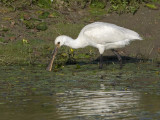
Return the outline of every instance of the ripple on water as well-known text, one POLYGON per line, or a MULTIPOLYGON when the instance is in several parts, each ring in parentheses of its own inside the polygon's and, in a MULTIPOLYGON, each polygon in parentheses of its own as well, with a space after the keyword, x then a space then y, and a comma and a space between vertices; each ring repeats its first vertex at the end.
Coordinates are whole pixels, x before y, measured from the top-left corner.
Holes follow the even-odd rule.
POLYGON ((58 108, 59 113, 63 116, 61 118, 71 118, 79 116, 79 117, 90 116, 96 116, 107 117, 107 119, 117 119, 121 116, 126 117, 131 117, 135 116, 136 117, 132 112, 132 111, 137 109, 138 105, 139 95, 137 92, 131 91, 111 91, 107 92, 101 91, 92 91, 82 90, 80 91, 74 91, 66 93, 62 96, 62 94, 57 94, 58 98, 59 98, 57 102, 58 102, 59 105, 58 108), (76 95, 76 96, 73 95, 77 94, 76 95))

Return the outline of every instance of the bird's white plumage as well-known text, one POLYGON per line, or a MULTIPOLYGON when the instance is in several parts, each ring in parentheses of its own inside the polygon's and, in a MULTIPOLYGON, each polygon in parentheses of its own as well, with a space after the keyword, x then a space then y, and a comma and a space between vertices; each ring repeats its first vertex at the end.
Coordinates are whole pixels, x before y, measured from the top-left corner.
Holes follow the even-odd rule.
POLYGON ((83 36, 87 37, 92 41, 98 44, 103 44, 104 46, 104 44, 116 42, 121 41, 128 39, 136 39, 138 38, 139 40, 139 35, 135 32, 125 28, 117 26, 113 24, 104 23, 100 22, 97 22, 90 24, 86 26, 82 29, 83 36))
POLYGON ((59 43, 57 42, 64 43, 61 45, 66 45, 71 47, 74 48, 82 48, 87 46, 91 46, 95 47, 99 49, 100 54, 103 54, 104 50, 108 49, 112 49, 124 47, 124 46, 129 44, 131 42, 129 41, 138 40, 142 40, 142 39, 139 35, 139 34, 131 30, 121 27, 118 26, 113 24, 101 22, 95 22, 85 26, 81 31, 79 35, 76 40, 73 40, 72 38, 65 36, 60 36, 60 37, 56 39, 55 44, 59 43))

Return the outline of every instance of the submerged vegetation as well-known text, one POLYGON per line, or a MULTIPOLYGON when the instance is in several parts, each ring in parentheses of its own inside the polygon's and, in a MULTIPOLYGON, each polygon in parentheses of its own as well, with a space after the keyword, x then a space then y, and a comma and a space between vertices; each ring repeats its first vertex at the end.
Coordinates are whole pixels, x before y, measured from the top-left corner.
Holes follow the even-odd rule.
POLYGON ((6 97, 2 95, 4 94, 7 96, 17 96, 21 95, 24 96, 29 95, 33 95, 52 94, 56 92, 65 92, 65 90, 71 90, 75 88, 81 88, 86 89, 90 88, 90 90, 99 90, 100 88, 100 84, 104 83, 106 86, 105 91, 115 90, 122 91, 135 90, 140 91, 145 93, 147 92, 148 93, 160 95, 159 86, 160 83, 159 78, 158 80, 160 74, 159 69, 155 64, 145 63, 129 63, 122 68, 123 69, 118 69, 118 66, 115 64, 110 64, 100 71, 97 67, 96 64, 92 64, 74 65, 66 66, 57 72, 48 72, 41 68, 42 67, 24 66, 0 66, 1 78, 0 84, 5 84, 1 86, 1 90, 5 90, 4 91, 0 93, 0 96, 6 97), (141 78, 157 78, 153 81, 137 80, 135 79, 143 77, 141 78), (144 86, 145 84, 145 87, 141 87, 144 86))

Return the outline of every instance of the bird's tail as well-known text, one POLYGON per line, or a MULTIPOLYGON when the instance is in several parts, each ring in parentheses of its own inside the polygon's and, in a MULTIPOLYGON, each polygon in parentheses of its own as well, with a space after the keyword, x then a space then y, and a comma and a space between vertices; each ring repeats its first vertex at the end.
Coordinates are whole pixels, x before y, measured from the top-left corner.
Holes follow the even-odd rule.
POLYGON ((138 40, 143 40, 143 38, 136 32, 132 31, 131 33, 133 33, 128 35, 128 36, 131 41, 138 40))
POLYGON ((138 35, 135 39, 139 40, 143 40, 143 39, 138 33, 138 35))

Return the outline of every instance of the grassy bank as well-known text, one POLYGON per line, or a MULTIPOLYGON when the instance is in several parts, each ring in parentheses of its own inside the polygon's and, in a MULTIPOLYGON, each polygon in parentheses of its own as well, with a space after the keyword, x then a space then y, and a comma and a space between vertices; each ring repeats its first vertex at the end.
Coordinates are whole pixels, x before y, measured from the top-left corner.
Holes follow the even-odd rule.
MULTIPOLYGON (((52 25, 45 31, 41 31, 37 32, 37 38, 39 39, 27 39, 23 38, 23 39, 0 44, 0 65, 20 65, 20 66, 24 65, 28 65, 45 66, 48 64, 51 58, 52 51, 54 50, 54 38, 60 34, 63 34, 71 36, 75 39, 79 32, 84 25, 82 24, 65 24, 59 23, 57 24, 52 26, 52 25), (55 28, 58 28, 56 33, 52 31, 55 31, 55 28), (51 39, 48 38, 53 38, 51 39)), ((64 46, 62 46, 59 50, 55 60, 54 67, 56 69, 58 69, 62 67, 67 64, 77 64, 77 69, 79 69, 79 63, 86 62, 91 63, 95 61, 99 55, 99 53, 97 49, 92 47, 87 47, 83 49, 74 49, 74 50, 68 47, 64 46)), ((131 54, 126 56, 136 58, 138 57, 138 59, 133 61, 141 62, 144 61, 151 61, 151 60, 157 63, 159 60, 159 58, 151 59, 148 57, 142 54, 135 55, 131 54)))
MULTIPOLYGON (((66 24, 58 23, 58 24, 51 26, 44 32, 45 31, 41 31, 37 32, 37 38, 40 38, 38 39, 27 39, 23 38, 23 39, 10 42, 6 43, 5 42, 0 44, 0 56, 1 56, 0 60, 0 64, 3 65, 44 65, 48 64, 49 61, 51 56, 51 52, 53 51, 54 47, 54 40, 57 35, 58 37, 58 34, 66 34, 70 36, 75 36, 74 38, 77 36, 80 30, 84 25, 82 24, 66 24), (52 32, 57 28, 57 32, 52 32), (49 40, 47 39, 51 38, 53 39, 49 40)), ((85 60, 89 58, 94 57, 94 50, 96 51, 94 48, 88 47, 84 50, 80 49, 81 50, 74 50, 67 47, 63 46, 59 51, 55 62, 57 66, 54 67, 58 67, 63 65, 66 63, 74 63, 77 61, 75 60, 85 59, 85 60), (83 54, 80 52, 83 51, 83 54)))
MULTIPOLYGON (((104 21, 106 22, 113 18, 118 19, 113 17, 109 18, 111 14, 115 15, 119 14, 132 13, 131 15, 135 14, 141 6, 145 6, 146 10, 148 15, 149 10, 158 10, 159 0, 153 0, 149 1, 141 0, 140 1, 134 0, 129 1, 125 0, 111 0, 107 1, 99 0, 93 0, 89 1, 81 0, 74 1, 74 0, 69 1, 65 1, 61 0, 61 2, 56 1, 50 2, 51 1, 46 2, 39 0, 32 0, 32 2, 24 0, 23 2, 15 0, 8 1, 2 0, 0 6, 1 6, 0 11, 1 24, 0 29, 0 65, 47 65, 50 59, 52 50, 54 49, 54 39, 59 35, 67 35, 76 38, 83 27, 87 24, 96 21, 104 21)), ((99 56, 97 49, 90 47, 83 49, 73 50, 67 47, 62 47, 59 52, 55 61, 56 67, 62 66, 67 63, 76 63, 76 61, 91 61, 99 56)), ((143 33, 144 30, 140 30, 145 39, 151 33, 143 33)), ((153 49, 154 50, 158 51, 156 54, 159 56, 159 46, 153 49)), ((156 20, 151 20, 155 23, 159 20, 160 16, 156 16, 156 20)), ((136 55, 127 54, 126 56, 136 57, 136 55)), ((118 22, 125 23, 125 18, 118 22)), ((150 37, 148 41, 152 42, 151 40, 156 38, 150 37)), ((150 58, 142 55, 141 58, 150 58)), ((139 16, 135 16, 135 18, 139 19, 139 16)), ((149 52, 153 52, 151 47, 149 52)), ((135 31, 139 30, 139 26, 135 31)), ((156 61, 159 61, 159 59, 156 58, 156 61)))

